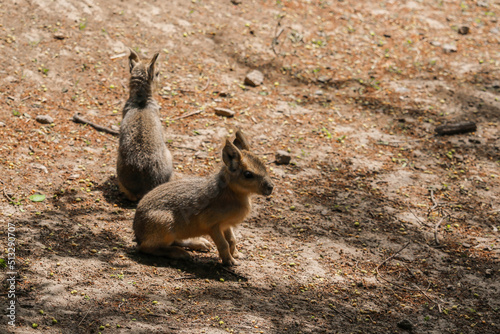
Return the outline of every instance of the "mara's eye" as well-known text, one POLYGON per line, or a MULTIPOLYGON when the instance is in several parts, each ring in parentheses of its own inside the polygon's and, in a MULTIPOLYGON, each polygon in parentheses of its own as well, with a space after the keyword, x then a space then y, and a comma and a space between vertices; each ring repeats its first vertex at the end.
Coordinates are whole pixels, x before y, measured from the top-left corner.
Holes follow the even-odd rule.
POLYGON ((246 171, 243 173, 245 178, 248 179, 250 179, 254 177, 253 173, 250 172, 250 171, 246 171))

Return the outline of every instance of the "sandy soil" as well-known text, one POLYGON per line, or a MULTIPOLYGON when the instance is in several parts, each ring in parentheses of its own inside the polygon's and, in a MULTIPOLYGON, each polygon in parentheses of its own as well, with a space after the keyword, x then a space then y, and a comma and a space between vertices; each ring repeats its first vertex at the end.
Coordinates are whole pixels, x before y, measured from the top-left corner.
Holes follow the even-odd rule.
POLYGON ((0 207, 0 246, 8 260, 8 223, 16 227, 16 327, 7 325, 9 267, 1 269, 2 280, 0 332, 27 333, 399 333, 499 333, 499 312, 500 108, 500 1, 333 1, 223 1, 13 0, 0 2, 0 179, 2 185, 0 207), (137 254, 131 227, 135 205, 118 193, 115 175, 117 137, 71 121, 75 112, 102 126, 119 129, 121 109, 128 96, 128 46, 147 56, 161 50, 162 84, 157 97, 177 172, 184 175, 207 175, 218 169, 222 141, 238 127, 250 135, 254 151, 265 160, 276 186, 271 198, 255 198, 253 211, 237 231, 239 248, 245 257, 235 269, 223 269, 214 246, 210 253, 193 253, 193 261, 177 261, 137 254), (477 132, 440 137, 434 135, 436 125, 467 121, 477 122, 477 132), (264 74, 264 83, 256 88, 243 85, 245 75, 255 68, 264 74), (284 166, 275 163, 276 150, 290 151, 292 163, 284 166), (231 108, 237 115, 229 119, 214 114, 214 107, 231 108), (34 119, 42 114, 52 117, 52 124, 42 124, 34 119), (34 193, 47 196, 41 203, 29 199, 34 193))

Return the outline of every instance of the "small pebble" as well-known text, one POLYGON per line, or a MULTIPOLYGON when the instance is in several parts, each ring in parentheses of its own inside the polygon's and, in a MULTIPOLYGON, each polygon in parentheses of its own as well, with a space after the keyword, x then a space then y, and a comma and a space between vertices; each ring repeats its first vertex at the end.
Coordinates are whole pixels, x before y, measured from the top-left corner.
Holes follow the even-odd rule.
POLYGON ((279 150, 276 152, 275 159, 276 164, 289 164, 291 160, 291 156, 288 152, 281 150, 279 150))
POLYGON ((263 73, 257 70, 253 70, 247 74, 244 80, 244 84, 250 86, 255 87, 260 85, 263 83, 264 77, 263 73))
POLYGON ((459 26, 458 33, 462 35, 466 35, 470 32, 470 28, 467 26, 461 26, 460 28, 459 26))
POLYGON ((325 84, 331 81, 332 79, 326 76, 321 76, 316 80, 319 82, 325 84))
POLYGON ((42 124, 52 124, 54 122, 53 118, 47 115, 37 115, 35 119, 36 121, 42 124))
POLYGON ((227 117, 233 117, 235 114, 235 112, 229 109, 223 108, 214 108, 215 114, 220 116, 227 117))
POLYGON ((68 37, 66 36, 62 33, 60 32, 58 32, 53 35, 54 39, 61 40, 65 39, 68 37))
POLYGON ((446 53, 452 53, 457 52, 457 47, 456 45, 448 44, 444 44, 443 47, 443 51, 446 53))

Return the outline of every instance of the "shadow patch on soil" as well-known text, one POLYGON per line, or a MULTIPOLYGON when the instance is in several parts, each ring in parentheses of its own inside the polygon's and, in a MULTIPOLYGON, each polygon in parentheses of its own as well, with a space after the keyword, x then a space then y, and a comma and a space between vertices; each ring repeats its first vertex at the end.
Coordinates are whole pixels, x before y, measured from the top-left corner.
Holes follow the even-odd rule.
MULTIPOLYGON (((117 232, 101 229, 97 233, 91 229, 84 225, 79 223, 77 217, 85 217, 89 213, 85 210, 68 210, 64 215, 59 212, 46 212, 40 215, 33 215, 28 218, 19 219, 13 222, 17 227, 16 231, 18 240, 22 243, 17 252, 17 256, 24 257, 37 255, 45 257, 55 255, 61 257, 70 257, 82 259, 92 258, 100 261, 107 262, 116 257, 112 248, 122 248, 127 243, 117 232)), ((97 216, 101 214, 106 214, 106 210, 100 210, 93 213, 97 216)))
POLYGON ((218 258, 217 252, 211 253, 192 252, 192 259, 184 260, 171 259, 164 257, 151 255, 140 253, 134 249, 134 250, 127 253, 128 257, 134 261, 144 265, 157 267, 172 268, 187 273, 187 274, 176 279, 206 279, 214 281, 219 281, 223 279, 226 281, 241 281, 245 282, 249 279, 243 275, 245 274, 239 274, 237 268, 229 268, 223 267, 218 258))
POLYGON ((118 187, 118 184, 116 176, 111 176, 105 181, 97 185, 96 189, 101 191, 103 196, 107 202, 111 204, 115 204, 119 207, 123 209, 133 209, 137 207, 137 202, 133 202, 127 199, 125 195, 121 193, 118 187))

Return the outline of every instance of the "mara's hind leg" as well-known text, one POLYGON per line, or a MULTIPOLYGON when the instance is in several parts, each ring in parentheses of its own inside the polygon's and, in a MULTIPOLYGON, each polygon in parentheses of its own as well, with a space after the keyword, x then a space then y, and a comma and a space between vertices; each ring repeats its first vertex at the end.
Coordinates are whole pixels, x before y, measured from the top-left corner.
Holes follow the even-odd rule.
POLYGON ((176 259, 189 259, 191 256, 187 251, 182 248, 173 245, 174 239, 172 236, 165 236, 163 239, 151 237, 150 239, 145 240, 138 246, 138 250, 144 253, 159 256, 163 256, 176 259))
POLYGON ((192 238, 183 240, 178 240, 174 241, 173 245, 182 247, 186 247, 192 250, 200 251, 202 252, 206 252, 210 251, 211 247, 211 244, 207 239, 200 237, 196 238, 192 238))
POLYGON ((144 253, 158 256, 162 256, 175 259, 187 259, 191 258, 190 254, 185 250, 181 247, 173 246, 162 247, 150 246, 142 244, 138 248, 138 250, 144 253))
POLYGON ((236 240, 233 228, 231 227, 224 231, 224 236, 229 245, 229 249, 231 254, 234 258, 239 258, 243 257, 241 255, 236 248, 236 240))
POLYGON ((127 189, 122 185, 120 181, 118 181, 119 190, 123 193, 124 193, 127 198, 131 201, 135 202, 139 200, 140 198, 137 196, 133 194, 127 189))

